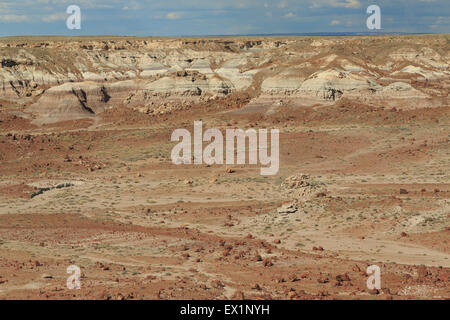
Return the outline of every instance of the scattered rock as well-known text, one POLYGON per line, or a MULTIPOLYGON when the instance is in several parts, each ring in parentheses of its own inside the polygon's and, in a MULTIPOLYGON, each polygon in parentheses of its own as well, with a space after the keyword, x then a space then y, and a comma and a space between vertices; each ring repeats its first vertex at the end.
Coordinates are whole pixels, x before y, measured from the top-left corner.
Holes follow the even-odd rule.
POLYGON ((351 280, 348 274, 346 272, 345 274, 341 274, 336 276, 336 281, 340 282, 351 281, 351 280))
POLYGON ((298 209, 297 205, 293 202, 289 203, 286 203, 281 206, 283 207, 278 208, 277 211, 280 214, 292 214, 297 212, 298 210, 298 209))
POLYGON ((272 259, 266 258, 263 260, 263 266, 265 267, 269 267, 273 266, 273 264, 271 260, 272 259))
POLYGON ((368 291, 369 293, 369 294, 373 295, 377 295, 381 292, 377 289, 372 289, 368 291))
POLYGON ((239 290, 238 290, 232 295, 231 299, 234 300, 244 300, 245 298, 243 292, 239 290))
POLYGON ((292 282, 296 282, 300 280, 299 276, 298 278, 296 274, 292 274, 290 275, 289 276, 289 280, 292 282))
POLYGON ((258 254, 257 256, 256 254, 253 260, 256 262, 259 262, 263 260, 261 256, 258 254))
POLYGON ((417 270, 418 279, 421 281, 423 281, 429 274, 427 267, 426 267, 422 265, 423 266, 419 266, 417 270))
POLYGON ((227 168, 226 170, 227 171, 225 172, 230 174, 235 172, 235 170, 231 168, 227 168))
POLYGON ((218 180, 216 177, 214 177, 210 179, 209 183, 212 184, 216 183, 218 180))
POLYGON ((217 280, 213 280, 211 283, 211 286, 214 288, 219 289, 225 287, 225 286, 221 281, 217 280))
POLYGON ((353 264, 352 270, 355 272, 361 272, 361 271, 360 267, 356 264, 354 266, 353 264))
POLYGON ((251 289, 261 291, 259 290, 263 290, 262 289, 259 284, 255 283, 257 284, 254 284, 251 288, 251 289))

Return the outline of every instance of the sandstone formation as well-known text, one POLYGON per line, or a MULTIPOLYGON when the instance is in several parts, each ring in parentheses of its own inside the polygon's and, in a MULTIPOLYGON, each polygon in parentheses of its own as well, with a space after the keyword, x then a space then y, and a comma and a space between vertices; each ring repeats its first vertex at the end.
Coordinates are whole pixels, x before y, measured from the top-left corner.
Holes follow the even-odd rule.
POLYGON ((225 40, 221 39, 123 39, 66 41, 67 39, 41 42, 36 39, 18 40, 12 42, 0 41, 1 62, 0 75, 0 100, 25 106, 25 111, 36 117, 36 123, 42 123, 96 116, 106 109, 121 106, 128 106, 147 113, 158 111, 163 104, 171 103, 173 108, 186 107, 195 102, 208 101, 234 93, 249 92, 253 99, 249 106, 271 107, 268 111, 273 112, 274 107, 285 105, 304 106, 318 104, 327 105, 335 103, 344 98, 366 104, 381 103, 388 107, 405 108, 437 105, 430 102, 433 97, 439 96, 442 104, 446 104, 450 82, 450 58, 446 36, 431 38, 422 37, 426 46, 418 48, 413 37, 404 37, 392 45, 390 37, 368 38, 289 38, 282 41, 275 38, 225 40), (405 103, 409 98, 416 101, 413 105, 405 103))

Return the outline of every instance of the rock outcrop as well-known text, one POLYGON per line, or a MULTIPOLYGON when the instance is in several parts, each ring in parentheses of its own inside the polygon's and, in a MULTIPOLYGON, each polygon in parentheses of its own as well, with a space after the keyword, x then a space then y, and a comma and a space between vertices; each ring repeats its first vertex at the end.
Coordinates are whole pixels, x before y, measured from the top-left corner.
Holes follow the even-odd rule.
POLYGON ((102 112, 107 108, 110 97, 105 86, 99 83, 89 82, 73 83, 69 82, 58 86, 53 87, 47 90, 38 101, 30 106, 27 111, 39 115, 41 121, 45 118, 46 122, 51 122, 90 117, 102 112))
POLYGON ((417 39, 413 37, 397 38, 395 47, 390 37, 364 37, 327 39, 317 38, 262 38, 254 41, 241 38, 229 39, 158 39, 146 38, 51 41, 23 40, 17 41, 0 40, 0 100, 14 105, 23 107, 41 123, 95 116, 108 108, 122 106, 137 108, 147 114, 160 109, 166 104, 188 105, 197 102, 205 102, 235 93, 246 92, 253 98, 250 107, 267 107, 274 112, 280 107, 288 105, 297 106, 330 105, 344 98, 367 104, 391 106, 399 108, 433 106, 428 102, 431 96, 439 96, 443 102, 447 101, 450 85, 450 57, 445 35, 432 38, 421 37, 422 49, 417 49, 417 39), (415 103, 408 106, 405 101, 414 99, 415 103))

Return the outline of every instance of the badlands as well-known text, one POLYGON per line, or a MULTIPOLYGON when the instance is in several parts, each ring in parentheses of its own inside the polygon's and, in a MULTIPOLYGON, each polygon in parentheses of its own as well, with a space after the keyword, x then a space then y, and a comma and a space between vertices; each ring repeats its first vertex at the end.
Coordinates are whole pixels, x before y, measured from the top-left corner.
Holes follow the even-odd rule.
POLYGON ((118 37, 76 38, 52 37, 13 37, 0 40, 0 299, 450 299, 450 236, 450 35, 419 35, 413 36, 313 37, 131 38, 118 37), (191 131, 194 121, 202 121, 207 128, 280 129, 280 169, 275 176, 261 176, 258 165, 174 165, 171 160, 171 133, 180 127, 191 131), (70 290, 66 285, 68 266, 75 265, 81 269, 81 289, 70 290), (381 268, 381 289, 367 288, 367 268, 373 264, 381 268))

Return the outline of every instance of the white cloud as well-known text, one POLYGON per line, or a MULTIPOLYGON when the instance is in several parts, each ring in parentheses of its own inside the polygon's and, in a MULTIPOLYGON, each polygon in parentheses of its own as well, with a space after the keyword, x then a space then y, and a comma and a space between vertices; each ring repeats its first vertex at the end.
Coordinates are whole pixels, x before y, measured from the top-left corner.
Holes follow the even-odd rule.
POLYGON ((0 21, 3 22, 11 23, 12 22, 23 22, 28 20, 28 17, 23 15, 7 14, 9 15, 0 15, 0 21))
POLYGON ((283 9, 287 7, 288 5, 286 1, 281 1, 278 5, 277 7, 281 9, 283 9))
POLYGON ((310 8, 319 8, 329 6, 336 8, 340 7, 343 8, 357 8, 361 7, 361 4, 359 0, 311 0, 312 4, 311 3, 310 8))
POLYGON ((62 21, 66 20, 68 16, 68 14, 62 13, 57 13, 46 16, 43 16, 42 19, 43 22, 47 22, 62 21))
POLYGON ((167 19, 174 20, 182 18, 183 14, 182 12, 169 12, 166 17, 167 19))
POLYGON ((135 1, 127 1, 123 7, 122 6, 122 10, 126 11, 131 10, 139 10, 143 8, 141 4, 134 0, 135 1))
POLYGON ((336 0, 332 0, 331 3, 331 5, 336 7, 353 8, 357 8, 361 7, 361 2, 360 4, 359 0, 348 0, 342 1, 336 0))

